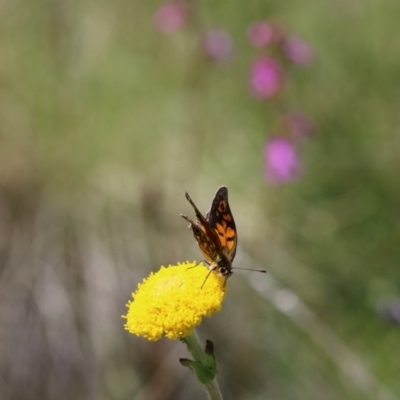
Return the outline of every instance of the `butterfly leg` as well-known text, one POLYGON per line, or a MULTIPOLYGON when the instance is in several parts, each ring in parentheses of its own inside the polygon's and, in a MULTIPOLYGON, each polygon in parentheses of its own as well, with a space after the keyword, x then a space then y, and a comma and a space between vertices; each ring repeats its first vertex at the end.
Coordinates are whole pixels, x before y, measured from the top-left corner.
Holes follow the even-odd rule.
MULTIPOLYGON (((210 262, 205 261, 209 266, 209 271, 201 287, 202 289, 205 284, 211 273, 217 270, 218 268, 218 264, 212 263, 208 263, 210 262)), ((226 284, 226 279, 225 282, 226 284)), ((225 283, 224 286, 225 288, 225 283)))
MULTIPOLYGON (((201 287, 202 289, 208 278, 211 273, 212 272, 217 268, 215 267, 210 269, 201 287)), ((188 270, 196 267, 202 263, 202 262, 208 264, 206 265, 210 265, 210 263, 209 262, 205 260, 202 260, 197 263, 197 264, 193 266, 188 268, 188 270)), ((224 286, 225 287, 226 280, 225 279, 224 286)))
POLYGON ((186 220, 186 221, 190 223, 189 228, 192 229, 192 226, 195 225, 195 222, 185 215, 184 214, 180 214, 180 216, 186 220))
POLYGON ((195 268, 201 264, 201 263, 205 263, 209 265, 209 263, 205 260, 200 260, 200 261, 196 263, 197 264, 191 267, 186 268, 189 270, 190 269, 195 268))
POLYGON ((225 289, 226 285, 229 275, 225 277, 223 288, 225 289))
POLYGON ((201 287, 201 289, 202 289, 210 275, 214 270, 215 269, 210 269, 201 287))

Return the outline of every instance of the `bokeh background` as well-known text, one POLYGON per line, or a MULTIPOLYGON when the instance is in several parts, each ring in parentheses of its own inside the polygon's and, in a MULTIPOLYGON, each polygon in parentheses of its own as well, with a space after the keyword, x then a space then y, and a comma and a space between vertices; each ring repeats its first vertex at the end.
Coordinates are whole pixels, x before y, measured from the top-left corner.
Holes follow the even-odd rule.
POLYGON ((161 1, 42 1, 0 1, 0 399, 204 399, 203 389, 178 359, 189 356, 180 341, 149 343, 122 330, 125 305, 138 282, 161 265, 202 258, 181 213, 193 214, 183 194, 186 190, 205 213, 218 186, 227 185, 241 245, 234 266, 268 269, 267 276, 238 270, 230 279, 223 310, 198 328, 200 338, 214 341, 221 389, 226 399, 400 399, 400 286, 400 183, 400 96, 399 9, 397 0, 373 1, 254 1, 190 2, 181 28, 168 35, 154 23, 154 15, 162 5, 161 1), (309 66, 284 65, 291 79, 273 99, 256 100, 249 89, 249 67, 262 50, 252 47, 246 35, 251 23, 268 19, 305 40, 315 56, 309 66), (264 143, 279 132, 279 119, 290 110, 302 111, 314 124, 313 135, 295 143, 303 171, 287 182, 270 182, 265 175, 264 143), (226 30, 235 46, 227 60, 211 59, 200 43, 203 33, 214 27, 226 30))

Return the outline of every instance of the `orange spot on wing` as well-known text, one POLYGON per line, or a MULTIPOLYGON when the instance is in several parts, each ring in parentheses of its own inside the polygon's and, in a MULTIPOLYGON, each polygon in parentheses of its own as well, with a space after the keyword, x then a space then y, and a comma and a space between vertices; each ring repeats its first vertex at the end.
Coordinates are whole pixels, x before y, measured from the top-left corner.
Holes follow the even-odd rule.
POLYGON ((225 237, 220 237, 220 240, 222 247, 226 247, 227 243, 225 237))
POLYGON ((223 217, 224 220, 227 221, 232 221, 232 215, 230 214, 224 214, 223 217))
POLYGON ((226 233, 226 240, 225 238, 226 243, 226 247, 230 250, 235 246, 235 242, 236 234, 235 230, 231 228, 227 228, 226 233))

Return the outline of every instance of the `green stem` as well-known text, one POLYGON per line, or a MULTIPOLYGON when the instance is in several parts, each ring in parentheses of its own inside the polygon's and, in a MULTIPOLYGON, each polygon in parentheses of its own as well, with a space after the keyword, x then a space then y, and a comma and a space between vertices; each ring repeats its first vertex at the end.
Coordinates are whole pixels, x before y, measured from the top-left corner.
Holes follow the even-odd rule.
POLYGON ((209 398, 211 400, 223 400, 221 392, 217 382, 215 378, 212 383, 205 385, 206 390, 209 398))
MULTIPOLYGON (((206 355, 201 345, 201 343, 196 331, 195 329, 192 334, 188 336, 183 339, 189 351, 192 355, 195 361, 202 363, 206 361, 206 355)), ((207 393, 210 400, 223 400, 223 398, 216 379, 215 379, 210 383, 204 385, 207 393)))

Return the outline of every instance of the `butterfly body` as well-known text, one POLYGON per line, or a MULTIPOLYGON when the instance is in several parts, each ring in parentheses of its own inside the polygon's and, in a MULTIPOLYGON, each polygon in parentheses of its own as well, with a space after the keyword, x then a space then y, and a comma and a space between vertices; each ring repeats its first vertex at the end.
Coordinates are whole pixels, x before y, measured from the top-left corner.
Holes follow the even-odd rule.
POLYGON ((232 273, 232 263, 236 253, 237 241, 237 233, 235 223, 228 202, 228 191, 227 187, 223 186, 217 190, 210 209, 204 217, 193 202, 188 193, 186 193, 186 198, 192 206, 195 212, 196 220, 194 221, 185 215, 180 215, 190 223, 189 227, 192 231, 196 241, 209 267, 210 271, 215 271, 227 279, 232 273))

